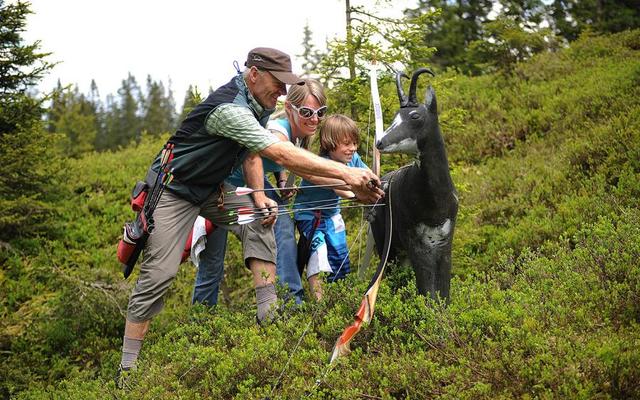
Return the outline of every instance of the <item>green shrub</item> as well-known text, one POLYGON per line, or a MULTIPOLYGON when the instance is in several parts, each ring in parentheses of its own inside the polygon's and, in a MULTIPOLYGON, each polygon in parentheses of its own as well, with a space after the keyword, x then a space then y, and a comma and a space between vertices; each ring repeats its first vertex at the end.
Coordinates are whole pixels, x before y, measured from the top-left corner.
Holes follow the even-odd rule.
MULTIPOLYGON (((271 399, 382 398, 508 399, 517 398, 640 398, 640 265, 640 212, 636 204, 640 193, 640 62, 638 58, 640 30, 605 37, 585 36, 565 50, 542 55, 517 66, 510 77, 498 75, 470 78, 447 73, 434 80, 441 112, 441 121, 460 203, 453 254, 454 273, 450 302, 446 307, 416 294, 413 272, 408 265, 388 265, 379 293, 374 319, 351 342, 352 353, 329 366, 328 357, 340 332, 352 322, 368 283, 351 274, 346 280, 327 286, 323 302, 283 306, 278 320, 264 327, 256 326, 250 277, 239 258, 239 242, 230 240, 223 300, 215 309, 189 306, 194 269, 183 266, 144 343, 138 370, 132 374, 130 391, 117 390, 112 380, 119 361, 124 308, 133 280, 123 283, 114 250, 124 221, 133 216, 126 202, 135 177, 141 177, 163 141, 144 139, 140 146, 115 153, 94 154, 69 162, 69 178, 62 181, 63 200, 52 205, 58 216, 49 222, 55 235, 18 240, 2 250, 0 313, 0 394, 25 399, 129 398, 134 399, 204 398, 271 399)), ((345 212, 355 271, 364 241, 359 212, 345 212)), ((384 157, 383 171, 410 162, 409 157, 384 157)))

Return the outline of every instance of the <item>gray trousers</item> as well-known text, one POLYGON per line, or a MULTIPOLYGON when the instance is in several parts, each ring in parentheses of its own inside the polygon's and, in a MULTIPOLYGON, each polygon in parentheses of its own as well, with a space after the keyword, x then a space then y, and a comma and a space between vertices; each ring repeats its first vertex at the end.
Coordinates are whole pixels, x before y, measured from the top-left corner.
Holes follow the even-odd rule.
MULTIPOLYGON (((137 324, 149 320, 159 313, 163 307, 163 298, 177 273, 186 241, 191 232, 195 219, 199 215, 210 220, 218 227, 232 231, 242 241, 245 264, 248 268, 248 259, 254 258, 276 264, 276 247, 273 226, 263 227, 260 220, 244 225, 231 224, 237 220, 237 215, 229 215, 229 211, 244 207, 255 208, 250 196, 224 195, 224 209, 218 209, 219 192, 215 193, 200 206, 195 205, 165 190, 154 212, 155 229, 150 235, 145 247, 139 277, 129 299, 126 319, 137 324)), ((223 192, 232 191, 235 187, 225 184, 223 192)))

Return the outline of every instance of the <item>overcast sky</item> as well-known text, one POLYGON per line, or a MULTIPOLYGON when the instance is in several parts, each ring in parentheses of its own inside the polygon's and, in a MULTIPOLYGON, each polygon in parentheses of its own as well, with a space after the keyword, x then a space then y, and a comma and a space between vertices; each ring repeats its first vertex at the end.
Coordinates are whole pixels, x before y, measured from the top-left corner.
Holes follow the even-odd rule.
MULTIPOLYGON (((237 1, 191 0, 172 1, 164 0, 31 0, 33 14, 28 17, 27 31, 24 36, 28 43, 40 39, 42 51, 53 52, 49 59, 60 62, 39 87, 45 91, 54 87, 59 78, 63 84, 77 84, 81 92, 88 93, 91 79, 95 79, 102 97, 116 92, 130 71, 144 89, 147 74, 167 85, 170 78, 175 100, 180 107, 189 84, 196 85, 202 92, 226 83, 234 73, 233 61, 237 60, 242 67, 249 49, 261 46, 278 48, 292 55, 294 71, 300 71, 301 62, 294 57, 302 52, 303 26, 308 23, 313 33, 316 47, 324 49, 324 40, 344 36, 344 0, 241 0, 237 1)), ((403 9, 418 1, 394 0, 378 8, 379 12, 388 15, 400 16, 403 9)), ((352 0, 350 4, 374 7, 376 0, 352 0)))

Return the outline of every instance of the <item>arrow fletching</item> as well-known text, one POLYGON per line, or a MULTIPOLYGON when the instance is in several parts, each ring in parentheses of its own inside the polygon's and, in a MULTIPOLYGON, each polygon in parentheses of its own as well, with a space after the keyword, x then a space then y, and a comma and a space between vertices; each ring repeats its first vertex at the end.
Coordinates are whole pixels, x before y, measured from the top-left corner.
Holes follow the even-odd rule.
POLYGON ((247 214, 249 215, 239 215, 238 218, 237 223, 240 225, 246 224, 255 221, 255 219, 252 214, 247 214))
POLYGON ((234 193, 239 196, 242 195, 247 195, 253 193, 254 190, 250 188, 246 187, 237 187, 235 191, 227 194, 234 193))

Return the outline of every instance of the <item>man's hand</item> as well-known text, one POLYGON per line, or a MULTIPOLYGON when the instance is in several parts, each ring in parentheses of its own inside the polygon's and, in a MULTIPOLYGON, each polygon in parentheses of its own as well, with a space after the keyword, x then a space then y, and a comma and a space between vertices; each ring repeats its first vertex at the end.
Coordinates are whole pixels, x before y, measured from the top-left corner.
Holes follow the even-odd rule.
POLYGON ((278 204, 273 200, 269 198, 262 192, 253 192, 253 197, 256 208, 262 210, 256 213, 260 217, 266 217, 261 222, 263 226, 268 226, 274 224, 277 218, 278 204))
POLYGON ((367 169, 357 168, 349 168, 349 174, 346 175, 344 180, 349 184, 357 199, 361 202, 367 204, 373 204, 379 201, 384 195, 384 191, 380 189, 381 183, 379 178, 374 173, 367 169))

